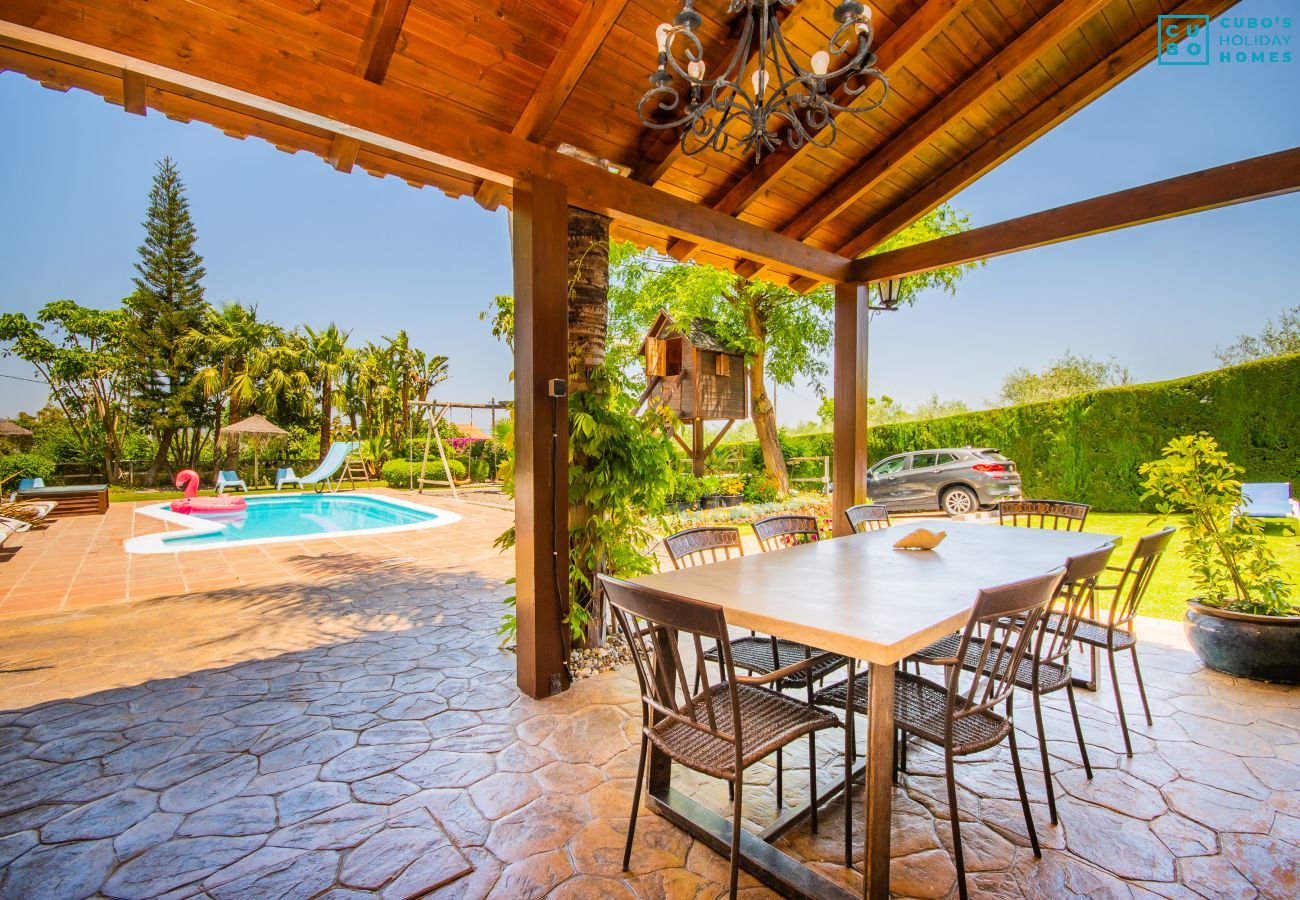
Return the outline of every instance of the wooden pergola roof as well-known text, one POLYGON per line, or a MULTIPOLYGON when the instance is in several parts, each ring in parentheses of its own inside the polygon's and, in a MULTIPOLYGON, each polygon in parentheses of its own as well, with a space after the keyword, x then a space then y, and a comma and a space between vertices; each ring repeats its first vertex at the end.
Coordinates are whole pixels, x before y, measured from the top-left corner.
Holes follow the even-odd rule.
MULTIPOLYGON (((512 183, 527 174, 569 182, 571 203, 614 215, 616 234, 682 258, 693 257, 802 288, 846 278, 846 259, 863 255, 1141 67, 1156 55, 1156 17, 1168 13, 1220 14, 1232 0, 879 0, 874 6, 879 63, 893 84, 885 106, 864 116, 839 116, 840 136, 831 149, 783 147, 757 166, 738 149, 684 157, 668 135, 642 127, 634 111, 655 58, 654 27, 681 7, 671 0, 235 0, 10 0, 0 8, 0 67, 26 74, 57 90, 84 88, 141 115, 152 109, 178 120, 206 122, 235 137, 258 136, 289 152, 308 151, 346 172, 356 168, 475 199, 488 208, 512 201, 512 183), (556 151, 562 147, 609 162, 616 175, 556 151)), ((786 38, 804 57, 826 44, 836 0, 802 0, 784 16, 786 38)), ((732 39, 723 1, 703 2, 703 39, 715 60, 732 39)))

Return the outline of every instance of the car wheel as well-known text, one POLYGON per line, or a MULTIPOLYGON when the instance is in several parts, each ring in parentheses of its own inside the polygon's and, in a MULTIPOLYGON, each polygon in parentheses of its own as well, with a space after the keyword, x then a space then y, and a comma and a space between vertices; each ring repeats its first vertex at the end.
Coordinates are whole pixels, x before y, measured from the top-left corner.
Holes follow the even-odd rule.
POLYGON ((944 512, 953 517, 968 514, 978 509, 978 498, 970 489, 960 486, 950 488, 943 493, 941 500, 941 505, 944 512))

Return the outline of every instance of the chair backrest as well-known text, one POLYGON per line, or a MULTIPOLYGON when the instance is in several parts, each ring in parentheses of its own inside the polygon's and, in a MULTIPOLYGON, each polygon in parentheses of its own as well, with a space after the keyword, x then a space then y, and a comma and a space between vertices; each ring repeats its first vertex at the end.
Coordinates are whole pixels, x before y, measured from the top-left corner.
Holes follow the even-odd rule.
POLYGON ((809 515, 798 515, 782 514, 768 517, 755 521, 752 526, 761 548, 764 552, 793 546, 818 540, 820 536, 816 517, 809 515))
POLYGON ((945 714, 948 737, 952 739, 954 722, 987 710, 1007 700, 1014 689, 1018 667, 1038 631, 1039 620, 1064 579, 1065 570, 1061 568, 1047 574, 979 591, 972 611, 955 656, 959 660, 965 660, 973 638, 982 635, 977 655, 966 673, 961 665, 950 666, 945 714), (969 683, 964 687, 960 684, 964 674, 969 674, 969 683))
POLYGON ((1049 608, 1055 615, 1043 615, 1040 619, 1039 635, 1035 644, 1034 655, 1039 662, 1057 662, 1068 656, 1080 620, 1087 615, 1093 604, 1097 582, 1104 573, 1116 546, 1109 542, 1099 549, 1066 559, 1064 578, 1049 608))
POLYGON ((36 489, 45 487, 44 478, 37 477, 33 478, 28 478, 20 479, 18 489, 20 491, 36 489))
POLYGON ((1109 622, 1111 627, 1129 626, 1135 617, 1141 601, 1147 590, 1161 557, 1171 544, 1176 528, 1171 526, 1139 539, 1127 564, 1121 574, 1115 590, 1115 599, 1110 611, 1109 622))
POLYGON ((694 729, 736 745, 736 772, 741 770, 742 735, 736 676, 722 607, 639 586, 601 574, 598 578, 633 657, 641 693, 644 730, 652 724, 651 710, 694 729), (714 643, 720 650, 719 670, 730 698, 728 710, 718 709, 704 663, 704 642, 714 643), (707 686, 697 697, 691 693, 677 640, 682 633, 692 638, 699 682, 707 686), (669 677, 669 671, 676 672, 676 679, 669 677))
POLYGON ((239 480, 238 473, 234 470, 222 470, 219 475, 223 481, 235 481, 239 480))
POLYGON ((864 533, 890 527, 890 518, 887 508, 881 505, 871 504, 859 504, 846 509, 845 514, 850 526, 855 533, 864 533))
POLYGON ((743 549, 738 528, 733 527, 715 526, 704 526, 685 530, 664 538, 664 544, 676 570, 729 558, 734 554, 743 557, 743 549))
POLYGON ((1066 501, 1044 500, 1004 500, 999 503, 999 524, 1004 525, 1041 528, 1045 529, 1082 531, 1090 508, 1087 504, 1066 501))

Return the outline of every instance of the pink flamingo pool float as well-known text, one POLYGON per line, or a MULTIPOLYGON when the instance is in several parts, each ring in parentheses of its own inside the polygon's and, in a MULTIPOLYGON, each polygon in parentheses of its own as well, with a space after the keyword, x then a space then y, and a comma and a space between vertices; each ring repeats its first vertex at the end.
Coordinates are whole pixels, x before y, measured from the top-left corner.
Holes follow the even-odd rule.
POLYGON ((225 513, 241 511, 246 508, 246 501, 241 497, 228 496, 198 497, 197 495, 200 478, 197 472, 189 468, 178 473, 175 480, 176 487, 184 489, 185 499, 171 501, 170 508, 173 512, 189 514, 194 513, 225 513))

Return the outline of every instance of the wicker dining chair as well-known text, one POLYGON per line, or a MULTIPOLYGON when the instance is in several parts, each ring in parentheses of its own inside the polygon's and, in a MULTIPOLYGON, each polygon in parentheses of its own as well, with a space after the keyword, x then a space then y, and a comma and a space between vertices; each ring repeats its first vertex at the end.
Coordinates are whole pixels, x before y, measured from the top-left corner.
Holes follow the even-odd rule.
POLYGON ((632 653, 641 693, 642 723, 639 762, 623 861, 625 872, 629 866, 650 743, 681 766, 728 781, 733 802, 729 894, 733 899, 737 892, 744 770, 803 736, 809 739, 809 777, 812 817, 815 824, 817 804, 815 735, 818 730, 841 727, 838 717, 766 687, 815 663, 815 658, 764 676, 738 676, 727 642, 727 626, 722 608, 600 575, 610 605, 632 653), (690 693, 679 647, 681 634, 694 643, 697 672, 705 676, 702 646, 711 640, 721 646, 721 682, 690 693), (676 679, 664 676, 675 671, 676 679))
MULTIPOLYGON (((1088 779, 1093 777, 1074 694, 1072 673, 1069 657, 1075 633, 1081 619, 1095 604, 1094 591, 1114 550, 1114 544, 1107 544, 1099 549, 1066 559, 1064 579, 1046 614, 1040 617, 1037 635, 1016 672, 1015 683, 1017 688, 1028 691, 1032 699, 1051 822, 1056 825, 1058 819, 1041 700, 1044 695, 1065 689, 1083 765, 1088 779)), ((933 664, 958 657, 961 634, 954 634, 937 641, 908 659, 933 664)), ((969 671, 983 660, 983 639, 973 636, 962 659, 962 666, 969 671)))
MULTIPOLYGON (((1109 585, 1097 584, 1096 591, 1110 593, 1113 597, 1105 620, 1097 615, 1095 606, 1078 623, 1073 639, 1079 643, 1106 651, 1108 659, 1116 704, 1127 755, 1131 757, 1133 753, 1117 671, 1116 652, 1127 650, 1131 653, 1136 681, 1148 726, 1153 723, 1141 673, 1137 650, 1138 639, 1133 627, 1137 612, 1161 558, 1171 544, 1176 529, 1171 526, 1139 539, 1127 564, 1122 567, 1108 566, 1106 570, 1119 573, 1117 582, 1109 585)), ((1092 673, 1095 682, 1096 671, 1092 673)))
POLYGON ((846 517, 851 528, 856 533, 864 533, 890 527, 890 517, 887 508, 881 505, 871 504, 860 504, 848 508, 845 512, 846 517))
POLYGON ((1082 531, 1090 508, 1087 504, 1066 501, 1021 499, 1000 501, 998 506, 999 524, 1011 526, 1032 527, 1055 530, 1082 531))
POLYGON ((766 552, 790 547, 819 540, 820 533, 816 517, 811 515, 778 514, 755 521, 752 526, 761 549, 766 552))
MULTIPOLYGON (((1006 740, 1009 744, 1022 810, 1034 855, 1042 857, 1030 810, 1016 742, 1014 719, 1015 676, 1037 633, 1039 621, 1063 581, 1064 568, 1045 575, 978 591, 971 615, 951 658, 934 661, 946 666, 945 684, 905 671, 895 672, 894 721, 901 734, 914 736, 943 747, 954 852, 960 897, 967 898, 954 766, 954 758, 988 750, 1006 740), (975 654, 976 666, 968 671, 958 662, 967 659, 974 641, 982 634, 983 640, 975 654)), ((819 705, 866 714, 869 708, 869 673, 855 674, 853 660, 849 661, 849 678, 817 692, 816 701, 819 705)), ((852 715, 846 713, 845 780, 850 784, 854 754, 852 715)), ((845 802, 845 865, 851 866, 852 803, 845 802)))

